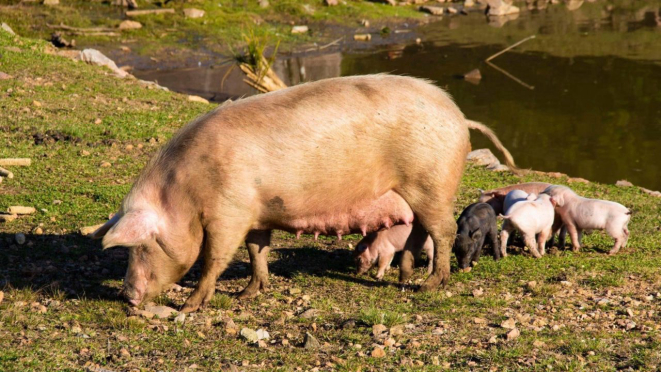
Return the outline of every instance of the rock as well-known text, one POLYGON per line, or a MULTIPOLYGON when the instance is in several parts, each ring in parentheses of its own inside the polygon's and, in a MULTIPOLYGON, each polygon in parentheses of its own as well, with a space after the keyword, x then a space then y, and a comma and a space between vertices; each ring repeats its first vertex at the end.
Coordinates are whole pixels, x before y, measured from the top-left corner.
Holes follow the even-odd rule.
POLYGON ((395 345, 396 344, 396 340, 392 338, 388 338, 385 342, 384 340, 384 346, 389 347, 391 347, 395 345))
POLYGON ((51 6, 59 5, 59 0, 43 0, 42 4, 44 5, 51 6))
POLYGON ((347 319, 349 320, 344 321, 341 326, 342 329, 350 329, 354 328, 356 324, 355 320, 351 319, 347 319))
POLYGON ((257 336, 259 340, 268 340, 270 339, 270 335, 266 330, 262 329, 258 329, 256 332, 257 336))
POLYGON ((205 11, 195 8, 187 8, 183 10, 183 11, 186 18, 192 18, 190 19, 200 18, 204 16, 205 15, 205 11))
POLYGON ((10 206, 7 211, 11 214, 24 215, 32 214, 36 212, 36 210, 34 207, 16 206, 10 206))
POLYGON ((0 72, 0 80, 7 80, 12 78, 12 76, 3 72, 0 72))
POLYGON ((292 30, 291 31, 292 34, 298 34, 307 33, 309 30, 308 26, 304 25, 301 25, 297 26, 293 26, 292 30))
POLYGON ((535 340, 533 343, 533 346, 536 347, 541 348, 546 346, 545 342, 539 340, 535 340))
POLYGON ((516 320, 512 318, 509 318, 501 323, 501 327, 507 329, 515 329, 516 325, 516 320))
POLYGON ((369 20, 365 19, 361 20, 361 26, 365 27, 369 27, 370 23, 369 20))
POLYGON ((473 0, 465 0, 464 2, 464 6, 465 8, 469 8, 475 6, 475 1, 473 0))
POLYGON ((299 294, 301 293, 301 289, 297 288, 290 288, 288 291, 290 295, 294 295, 299 294))
POLYGON ((371 39, 371 34, 354 34, 354 40, 359 41, 370 41, 371 39))
POLYGON ((16 35, 12 28, 7 24, 3 22, 2 23, 0 26, 0 30, 1 29, 6 32, 12 35, 16 35))
POLYGON ((473 318, 473 322, 476 324, 486 324, 487 322, 487 320, 483 318, 475 317, 477 318, 473 318))
POLYGON ((104 54, 97 50, 88 48, 83 50, 80 54, 81 60, 87 63, 101 66, 105 66, 111 70, 117 76, 123 78, 129 75, 128 73, 118 68, 114 61, 105 56, 104 54))
POLYGON ((390 328, 389 332, 391 336, 403 335, 404 333, 404 327, 401 325, 397 325, 390 328))
POLYGON ((202 97, 201 97, 194 95, 189 95, 188 97, 188 101, 209 104, 209 101, 202 97))
POLYGON ((42 235, 43 233, 43 229, 40 227, 38 227, 34 229, 34 234, 37 235, 42 235))
POLYGON ((564 280, 566 281, 560 281, 560 284, 563 286, 567 287, 571 287, 573 285, 572 282, 568 281, 564 280))
POLYGON ((240 332, 240 336, 250 343, 256 343, 259 339, 257 332, 249 328, 242 328, 240 332))
POLYGON ((387 331, 388 329, 385 325, 381 324, 377 324, 372 327, 372 335, 375 336, 375 337, 380 335, 387 331))
POLYGON ((473 297, 480 297, 484 294, 484 290, 481 288, 479 288, 472 291, 473 297))
POLYGON ((569 178, 568 181, 570 183, 581 183, 588 184, 591 182, 583 178, 577 177, 571 177, 573 178, 569 178))
POLYGON ((452 7, 447 7, 446 10, 447 13, 450 14, 454 14, 458 13, 458 10, 456 8, 452 7))
POLYGON ((131 356, 130 352, 125 348, 121 348, 119 352, 120 357, 123 358, 130 358, 131 356))
POLYGON ((319 311, 316 309, 311 308, 307 310, 300 314, 300 318, 307 319, 314 318, 318 316, 319 311))
POLYGON ((335 6, 339 4, 338 0, 324 0, 324 4, 327 6, 335 6))
POLYGON ((496 344, 497 342, 497 336, 493 335, 495 336, 490 337, 488 341, 489 344, 496 344))
POLYGON ((374 348, 371 353, 371 356, 375 358, 381 358, 386 356, 386 354, 383 348, 378 346, 374 348))
POLYGON ((518 14, 521 10, 517 7, 507 3, 503 0, 487 0, 488 6, 487 14, 490 16, 504 16, 512 14, 518 14))
POLYGON ((444 7, 432 6, 420 6, 419 9, 420 11, 428 13, 434 15, 440 16, 444 14, 444 7))
POLYGON ((184 313, 180 313, 174 318, 174 322, 179 324, 183 324, 184 323, 186 318, 186 314, 184 313))
POLYGON ((270 5, 268 0, 259 0, 259 6, 262 8, 266 8, 270 5))
POLYGON ((467 161, 477 165, 486 166, 494 166, 501 163, 499 161, 491 151, 485 147, 484 149, 480 149, 472 151, 467 155, 467 161))
POLYGON ((18 218, 18 215, 14 214, 4 214, 0 213, 0 221, 3 222, 10 222, 18 218))
POLYGON ((526 284, 526 288, 529 290, 530 290, 534 289, 537 285, 537 282, 535 281, 530 281, 526 284))
POLYGON ((137 310, 136 313, 136 315, 141 316, 147 319, 151 319, 155 317, 155 314, 151 312, 144 310, 137 310))
POLYGON ((100 164, 100 167, 103 168, 111 167, 111 163, 106 161, 102 161, 100 164))
POLYGON ((469 80, 471 82, 478 83, 481 79, 482 78, 481 73, 479 69, 473 69, 467 73, 463 75, 463 76, 465 80, 469 80))
POLYGON ((630 187, 635 186, 632 183, 626 180, 618 180, 615 185, 617 186, 624 187, 630 187))
POLYGON ((142 28, 142 24, 140 22, 129 20, 124 20, 118 25, 119 30, 129 30, 140 29, 142 28))
POLYGON ((306 332, 304 342, 304 348, 307 349, 317 349, 321 346, 320 345, 319 341, 312 335, 308 332, 306 332))
POLYGON ((520 331, 516 328, 513 329, 507 333, 506 338, 509 341, 513 340, 519 337, 520 335, 520 331))
POLYGON ((103 223, 101 224, 100 224, 92 226, 88 226, 80 228, 79 232, 81 233, 79 234, 86 236, 91 234, 97 230, 102 226, 105 224, 103 223))
POLYGON ((163 319, 166 319, 173 315, 178 313, 178 311, 170 307, 166 306, 156 306, 148 305, 144 307, 144 310, 152 313, 156 316, 163 319))
POLYGON ((17 244, 22 245, 26 242, 26 236, 22 233, 19 233, 15 234, 15 240, 17 244))
POLYGON ((510 169, 509 167, 503 164, 499 164, 495 165, 491 165, 486 168, 489 170, 495 172, 500 172, 509 171, 510 169))
POLYGON ((649 189, 643 188, 642 187, 639 189, 645 193, 652 196, 657 197, 661 197, 661 192, 657 191, 654 191, 649 189))

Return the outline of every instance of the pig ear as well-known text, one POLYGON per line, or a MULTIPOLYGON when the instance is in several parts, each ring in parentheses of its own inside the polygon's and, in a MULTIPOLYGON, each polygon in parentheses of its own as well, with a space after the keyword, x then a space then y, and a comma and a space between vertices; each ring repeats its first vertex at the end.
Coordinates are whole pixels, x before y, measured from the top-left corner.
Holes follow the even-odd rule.
POLYGON ((555 198, 554 197, 550 197, 549 200, 551 203, 553 207, 556 207, 557 206, 557 202, 555 198))
POLYGON ((356 251, 357 253, 361 253, 367 250, 367 246, 364 244, 358 244, 356 247, 356 251))
POLYGON ((95 239, 99 239, 106 235, 109 229, 113 227, 119 220, 122 216, 123 214, 121 210, 120 210, 109 220, 95 231, 87 236, 91 237, 89 238, 95 239))
POLYGON ((559 207, 563 207, 564 205, 564 197, 561 195, 556 195, 551 198, 554 202, 555 200, 555 205, 559 207))
POLYGON ((470 230, 470 235, 472 238, 479 237, 481 234, 480 230, 478 229, 480 228, 477 228, 475 229, 471 231, 470 230))
POLYGON ((139 210, 137 211, 132 211, 123 215, 115 225, 109 229, 102 241, 103 249, 118 246, 132 247, 142 244, 148 240, 154 238, 158 232, 159 218, 154 211, 139 210))

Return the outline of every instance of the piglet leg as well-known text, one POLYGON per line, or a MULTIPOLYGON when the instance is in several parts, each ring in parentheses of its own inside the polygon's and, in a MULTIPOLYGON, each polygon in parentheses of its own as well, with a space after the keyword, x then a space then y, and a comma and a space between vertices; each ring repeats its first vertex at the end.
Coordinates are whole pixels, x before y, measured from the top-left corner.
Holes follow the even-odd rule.
POLYGON ((539 251, 542 256, 545 255, 546 251, 545 248, 546 242, 551 234, 551 230, 546 230, 548 231, 542 231, 542 232, 538 234, 537 242, 538 248, 539 251))
POLYGON ((400 283, 405 283, 413 274, 415 263, 415 257, 419 257, 422 249, 428 237, 428 234, 422 225, 418 221, 414 221, 411 233, 406 242, 402 255, 400 266, 400 283))
POLYGON ((579 235, 577 228, 574 224, 565 224, 566 227, 572 241, 573 251, 577 253, 580 249, 581 245, 579 235))
POLYGON ((500 248, 498 238, 498 233, 497 228, 493 228, 490 232, 489 234, 489 238, 492 249, 494 260, 498 260, 500 259, 502 254, 500 248))
POLYGON ((537 243, 534 235, 523 234, 524 236, 524 240, 527 247, 528 247, 535 258, 541 258, 541 255, 537 248, 537 243))
POLYGON ((256 297, 261 291, 265 291, 268 287, 269 283, 268 264, 268 254, 270 250, 271 233, 270 229, 265 231, 253 231, 249 232, 246 238, 246 244, 249 254, 252 273, 251 279, 248 285, 238 296, 239 299, 247 299, 256 297))
POLYGON ((392 253, 388 252, 390 253, 380 255, 378 261, 378 269, 376 277, 378 280, 382 280, 384 276, 386 271, 389 269, 391 264, 394 257, 394 252, 392 253))
POLYGON ((501 256, 503 257, 507 257, 507 251, 506 253, 507 247, 508 239, 514 228, 511 223, 507 220, 503 223, 501 234, 500 237, 500 248, 501 256))

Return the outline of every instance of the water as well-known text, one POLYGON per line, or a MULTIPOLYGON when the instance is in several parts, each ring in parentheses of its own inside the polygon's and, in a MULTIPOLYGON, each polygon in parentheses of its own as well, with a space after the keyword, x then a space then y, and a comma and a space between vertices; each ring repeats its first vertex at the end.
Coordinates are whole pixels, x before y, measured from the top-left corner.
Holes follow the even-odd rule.
MULTIPOLYGON (((661 2, 641 2, 621 0, 616 2, 581 3, 577 9, 569 10, 579 2, 550 6, 545 9, 525 10, 518 18, 490 22, 479 12, 444 19, 419 28, 418 33, 424 41, 421 45, 392 44, 367 52, 336 53, 280 59, 276 65, 276 72, 289 84, 330 77, 385 72, 426 78, 449 91, 468 118, 483 122, 494 129, 521 167, 545 171, 557 171, 595 181, 611 183, 623 178, 646 188, 661 190, 661 138, 661 2), (483 63, 487 57, 532 34, 538 37, 491 61, 496 67, 483 63), (476 68, 480 69, 482 78, 477 85, 456 77, 476 68)), ((176 90, 197 94, 218 100, 256 93, 242 83, 238 71, 231 72, 221 88, 220 83, 227 68, 200 68, 185 70, 136 72, 139 77, 153 79, 176 90)), ((473 135, 473 148, 488 146, 487 140, 478 135, 473 135)))

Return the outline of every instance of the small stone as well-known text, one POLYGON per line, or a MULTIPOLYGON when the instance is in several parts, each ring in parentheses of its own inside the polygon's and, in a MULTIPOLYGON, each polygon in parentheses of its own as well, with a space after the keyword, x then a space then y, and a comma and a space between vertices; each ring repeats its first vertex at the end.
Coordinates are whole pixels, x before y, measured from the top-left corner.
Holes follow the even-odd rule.
POLYGON ((567 287, 571 287, 572 285, 573 284, 569 281, 562 281, 559 283, 563 286, 567 287))
POLYGON ((308 302, 310 301, 311 297, 308 295, 303 295, 301 298, 303 301, 308 302))
POLYGON ((474 82, 479 82, 481 79, 482 78, 481 73, 479 69, 473 69, 464 75, 464 79, 473 81, 474 82))
POLYGON ((454 14, 458 13, 458 10, 456 8, 452 7, 447 7, 449 8, 446 8, 447 13, 450 14, 454 14))
POLYGON ((240 332, 240 336, 250 343, 255 343, 259 340, 259 336, 257 335, 256 331, 249 328, 242 328, 240 332))
POLYGON ((59 0, 43 0, 42 4, 44 5, 51 6, 59 5, 59 0))
POLYGON ((635 186, 632 183, 626 180, 618 180, 615 185, 621 187, 630 187, 635 186))
POLYGON ((15 33, 11 27, 7 24, 3 22, 2 23, 0 26, 0 30, 1 29, 6 32, 12 35, 15 35, 15 33))
POLYGON ((177 323, 182 324, 184 323, 186 318, 186 314, 184 313, 180 313, 174 318, 174 322, 177 323))
POLYGON ((304 348, 307 349, 317 349, 321 346, 320 345, 319 341, 312 335, 308 332, 306 332, 304 342, 304 348))
POLYGON ((514 340, 520 336, 520 331, 516 328, 513 329, 507 333, 506 337, 508 341, 514 340))
POLYGON ((100 163, 100 167, 103 168, 111 167, 111 163, 107 162, 108 161, 104 161, 100 163))
POLYGON ((257 343, 257 347, 262 348, 266 348, 268 347, 267 343, 263 340, 258 340, 257 343))
POLYGON ((42 235, 43 233, 43 229, 40 227, 36 227, 38 228, 34 229, 34 234, 37 235, 42 235))
POLYGON ((194 95, 189 95, 188 97, 188 101, 193 102, 197 102, 202 103, 209 104, 209 101, 201 97, 194 95))
POLYGON ((484 292, 482 288, 479 288, 472 291, 473 297, 481 297, 484 293, 484 292))
POLYGON ((391 336, 403 335, 404 333, 404 327, 401 325, 397 325, 390 328, 389 332, 391 336))
POLYGON ((526 286, 528 290, 532 290, 533 289, 537 286, 537 282, 535 281, 530 281, 528 282, 527 282, 526 286))
POLYGON ((372 335, 376 337, 387 331, 388 329, 385 325, 381 324, 377 324, 372 327, 372 335))
POLYGON ((259 0, 259 6, 262 8, 266 8, 270 6, 268 5, 270 5, 268 0, 259 0))
POLYGON ((415 44, 421 44, 422 41, 421 38, 416 38, 415 42, 417 43, 415 44))
POLYGON ((444 334, 445 332, 442 328, 438 327, 433 330, 432 331, 432 335, 439 336, 444 334))
POLYGON ((293 26, 292 30, 291 31, 292 34, 298 34, 307 33, 309 30, 308 26, 304 25, 301 25, 297 26, 293 26))
POLYGON ((314 318, 318 316, 319 311, 316 309, 311 308, 307 310, 300 314, 300 318, 307 319, 314 318))
POLYGON ((361 20, 361 25, 364 27, 369 27, 370 23, 369 21, 370 20, 365 19, 361 20))
POLYGON ((375 358, 381 358, 386 356, 386 354, 383 348, 377 346, 377 347, 374 348, 371 353, 371 356, 375 358))
POLYGON ((488 16, 503 16, 512 14, 516 14, 520 12, 520 10, 518 7, 511 5, 507 3, 503 0, 487 0, 488 6, 488 16))
POLYGON ((391 338, 389 338, 384 342, 384 346, 389 347, 391 347, 395 345, 396 343, 395 339, 391 338))
POLYGON ((289 346, 290 343, 288 339, 284 338, 281 341, 282 346, 289 346))
POLYGON ((413 349, 419 348, 421 345, 421 343, 415 340, 411 340, 410 342, 409 340, 408 346, 413 349))
POLYGON ((0 80, 7 80, 12 78, 12 76, 3 72, 0 72, 0 80))
POLYGON ((26 242, 26 238, 24 234, 22 233, 17 233, 15 236, 15 240, 17 244, 22 245, 26 242))
POLYGON ((496 344, 497 342, 497 336, 493 335, 495 336, 490 337, 488 341, 489 344, 496 344))
POLYGON ((186 18, 192 18, 190 19, 200 18, 204 16, 205 15, 205 11, 195 8, 187 8, 183 10, 183 11, 186 18))
POLYGON ((324 0, 324 4, 327 6, 335 6, 339 4, 338 0, 324 0))
POLYGON ((130 144, 128 144, 125 146, 125 150, 130 151, 132 151, 134 148, 134 146, 130 144))
POLYGON ((81 156, 89 156, 90 154, 90 152, 86 150, 81 150, 80 153, 81 156))
POLYGON ((535 340, 533 343, 534 348, 535 347, 542 348, 546 346, 545 342, 539 340, 535 340))
POLYGON ((130 20, 124 20, 118 25, 119 30, 131 30, 140 29, 143 27, 141 23, 136 21, 130 20))
POLYGON ((151 319, 155 317, 155 314, 151 312, 143 310, 140 310, 136 311, 136 314, 143 317, 147 319, 151 319))
POLYGON ((295 295, 301 293, 301 289, 297 288, 290 288, 288 291, 290 295, 295 295))
POLYGON ((476 324, 486 324, 487 322, 487 320, 483 318, 475 317, 477 318, 473 318, 473 322, 476 324))
POLYGON ((445 10, 443 7, 433 6, 421 6, 419 9, 420 11, 428 13, 432 15, 436 15, 439 16, 443 15, 445 10))
POLYGON ((270 335, 266 330, 262 329, 258 329, 256 332, 257 335, 259 340, 268 340, 270 339, 270 335))
POLYGON ((130 358, 131 356, 130 352, 125 348, 121 348, 119 353, 121 358, 130 358))
POLYGON ((516 325, 516 320, 512 318, 509 318, 501 323, 501 327, 507 329, 515 329, 516 325))
POLYGON ((468 161, 477 165, 484 166, 494 166, 501 163, 499 161, 495 156, 489 149, 485 148, 486 149, 480 149, 472 151, 467 155, 467 161, 468 161))
POLYGON ((178 311, 170 307, 166 306, 154 306, 148 305, 144 307, 145 312, 146 311, 152 313, 156 316, 163 319, 166 319, 173 315, 178 313, 178 311))

